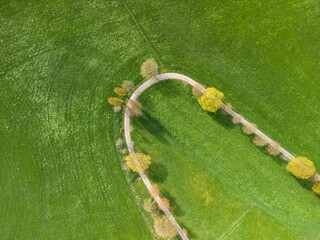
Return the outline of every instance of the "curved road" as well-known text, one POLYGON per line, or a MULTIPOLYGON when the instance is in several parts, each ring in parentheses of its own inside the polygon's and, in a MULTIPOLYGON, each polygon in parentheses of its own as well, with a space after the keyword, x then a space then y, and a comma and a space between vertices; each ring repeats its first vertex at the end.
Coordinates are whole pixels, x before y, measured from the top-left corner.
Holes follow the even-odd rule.
MULTIPOLYGON (((153 85, 161 81, 168 80, 172 80, 176 79, 187 83, 191 85, 203 93, 205 92, 205 88, 197 82, 190 78, 184 75, 176 73, 165 73, 156 76, 146 81, 135 90, 130 97, 128 101, 133 101, 137 99, 144 91, 153 85)), ((176 228, 178 233, 183 240, 187 240, 188 238, 174 217, 164 204, 159 196, 156 192, 147 176, 145 172, 141 171, 139 174, 149 191, 151 195, 158 204, 165 214, 176 228)), ((136 165, 139 169, 139 163, 135 157, 135 154, 130 133, 130 109, 127 104, 125 111, 124 120, 124 128, 125 138, 129 153, 133 156, 133 160, 136 165)), ((226 103, 223 103, 221 108, 225 111, 230 115, 239 119, 241 123, 245 126, 249 126, 252 124, 239 114, 226 105, 226 103)), ((270 138, 257 128, 254 133, 265 141, 269 144, 273 146, 279 146, 275 141, 270 138)), ((285 158, 286 161, 289 161, 295 157, 295 156, 280 146, 279 149, 281 153, 285 158)))

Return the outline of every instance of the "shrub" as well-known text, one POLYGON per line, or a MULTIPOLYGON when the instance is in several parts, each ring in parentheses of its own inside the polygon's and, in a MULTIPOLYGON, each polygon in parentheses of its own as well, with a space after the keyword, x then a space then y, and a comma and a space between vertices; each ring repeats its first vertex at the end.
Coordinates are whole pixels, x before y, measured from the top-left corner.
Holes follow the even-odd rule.
POLYGON ((220 109, 222 103, 223 97, 224 99, 224 94, 215 88, 207 88, 205 93, 200 97, 199 96, 198 101, 202 108, 207 111, 211 112, 215 112, 220 109))
POLYGON ((114 97, 109 97, 111 98, 107 98, 109 99, 107 100, 109 104, 113 105, 114 106, 121 106, 124 102, 124 101, 118 98, 114 97))
POLYGON ((125 96, 126 94, 125 90, 123 88, 115 87, 114 90, 115 93, 120 96, 125 96))
POLYGON ((254 134, 254 133, 256 129, 257 128, 255 124, 249 123, 245 125, 243 125, 242 129, 243 133, 249 135, 254 134))
POLYGON ((268 144, 265 140, 258 136, 255 136, 253 139, 253 143, 257 146, 259 147, 263 147, 267 145, 268 144))
POLYGON ((132 92, 134 88, 134 84, 133 82, 128 80, 124 80, 122 83, 122 87, 127 94, 132 92))
POLYGON ((143 153, 136 153, 134 154, 130 154, 124 158, 128 166, 132 171, 137 172, 141 172, 147 170, 151 163, 151 158, 150 156, 143 153))
POLYGON ((115 145, 117 146, 115 147, 119 147, 123 145, 123 141, 120 137, 118 140, 117 138, 115 145))
POLYGON ((132 100, 130 98, 127 104, 127 106, 130 110, 130 116, 134 117, 138 117, 142 115, 142 105, 136 100, 132 100))
POLYGON ((113 110, 115 111, 113 112, 119 112, 123 109, 122 108, 121 106, 114 106, 113 110))
POLYGON ((170 239, 174 238, 178 234, 176 229, 167 216, 163 216, 157 219, 156 219, 154 224, 155 232, 160 236, 166 239, 170 239))
POLYGON ((280 153, 280 145, 276 144, 273 145, 269 144, 267 148, 267 153, 272 156, 278 156, 280 153))
POLYGON ((239 116, 234 116, 232 117, 232 121, 235 125, 236 124, 240 123, 242 118, 239 116))
POLYGON ((312 177, 316 171, 314 164, 314 163, 307 158, 305 157, 297 157, 289 161, 287 168, 289 172, 290 172, 296 177, 300 179, 308 179, 312 177))
POLYGON ((145 200, 143 206, 146 211, 150 213, 152 217, 155 217, 160 214, 159 210, 155 201, 151 198, 145 200))
POLYGON ((140 72, 142 76, 146 79, 148 79, 153 77, 157 75, 158 75, 158 65, 154 59, 147 59, 141 66, 140 72))
POLYGON ((320 195, 320 181, 315 181, 313 184, 312 189, 315 194, 320 195))

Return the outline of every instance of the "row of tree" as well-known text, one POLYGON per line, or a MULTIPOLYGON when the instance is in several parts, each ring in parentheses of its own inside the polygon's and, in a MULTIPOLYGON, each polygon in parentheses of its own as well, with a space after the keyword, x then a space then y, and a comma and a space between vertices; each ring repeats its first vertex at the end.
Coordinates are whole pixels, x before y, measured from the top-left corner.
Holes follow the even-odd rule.
MULTIPOLYGON (((133 116, 138 117, 142 115, 142 107, 138 100, 130 100, 129 98, 134 89, 134 84, 133 82, 128 80, 124 80, 122 83, 121 87, 115 87, 113 91, 118 96, 116 97, 109 97, 107 101, 108 101, 108 103, 114 107, 114 112, 119 112, 125 108, 126 105, 130 110, 130 116, 133 116)), ((158 65, 154 59, 147 59, 141 66, 140 70, 140 74, 141 74, 143 78, 148 79, 155 76, 159 73, 158 69, 158 65)))
MULTIPOLYGON (((315 194, 320 195, 320 175, 316 171, 314 163, 308 158, 299 156, 292 159, 288 162, 287 169, 290 173, 296 177, 296 178, 306 180, 314 182, 313 183, 312 189, 315 194)), ((281 145, 275 142, 269 143, 258 135, 255 135, 252 140, 255 145, 259 147, 263 147, 266 149, 267 153, 273 156, 277 156, 281 154, 281 145)), ((250 123, 242 126, 242 130, 244 134, 251 135, 256 133, 257 127, 254 123, 250 123)), ((234 124, 241 123, 241 116, 237 116, 233 117, 234 124)))

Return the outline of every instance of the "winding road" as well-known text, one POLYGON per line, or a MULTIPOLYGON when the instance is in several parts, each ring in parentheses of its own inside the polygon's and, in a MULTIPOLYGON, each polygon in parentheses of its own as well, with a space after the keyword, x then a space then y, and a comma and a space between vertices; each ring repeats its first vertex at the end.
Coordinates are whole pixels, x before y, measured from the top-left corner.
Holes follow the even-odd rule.
MULTIPOLYGON (((135 90, 130 97, 128 101, 134 101, 147 89, 153 85, 159 82, 166 80, 179 80, 191 85, 198 90, 203 93, 207 90, 202 86, 202 85, 190 78, 184 75, 176 73, 165 73, 156 76, 146 81, 135 90)), ((160 197, 156 192, 145 172, 141 171, 139 174, 151 195, 158 204, 165 214, 170 220, 175 227, 178 233, 183 240, 189 239, 183 231, 181 227, 172 214, 162 201, 160 197)), ((125 138, 129 153, 133 156, 133 161, 139 169, 139 163, 136 158, 130 133, 130 109, 127 104, 125 111, 124 120, 124 128, 125 138)), ((277 146, 280 152, 284 156, 284 160, 289 161, 295 157, 295 156, 282 147, 276 142, 263 133, 263 132, 256 128, 254 132, 255 134, 272 146, 277 146)), ((238 118, 240 123, 248 127, 253 125, 242 116, 229 107, 226 103, 223 103, 221 107, 223 110, 233 117, 238 118)))

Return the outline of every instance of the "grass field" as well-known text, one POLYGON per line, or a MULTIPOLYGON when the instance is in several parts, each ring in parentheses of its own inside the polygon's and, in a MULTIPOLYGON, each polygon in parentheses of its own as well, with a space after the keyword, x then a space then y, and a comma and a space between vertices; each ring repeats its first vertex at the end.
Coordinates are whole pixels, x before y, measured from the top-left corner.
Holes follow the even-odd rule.
MULTIPOLYGON (((143 80, 139 76, 139 66, 147 58, 155 58, 165 70, 183 73, 208 86, 214 86, 222 90, 238 112, 257 124, 260 128, 294 154, 305 155, 312 159, 320 170, 320 134, 319 127, 320 92, 319 80, 320 28, 320 7, 318 1, 208 1, 186 2, 137 0, 133 1, 53 1, 1 1, 0 6, 0 109, 1 148, 0 169, 0 239, 152 239, 152 234, 125 178, 114 144, 119 135, 119 119, 105 101, 112 93, 112 89, 124 79, 131 79, 137 84, 143 80)), ((173 211, 183 226, 187 228, 192 239, 316 239, 320 237, 319 200, 305 185, 291 177, 280 160, 269 157, 250 142, 250 138, 241 134, 238 127, 233 127, 225 116, 207 114, 200 109, 195 99, 191 98, 190 88, 178 82, 166 82, 153 87, 140 98, 146 113, 134 122, 135 128, 133 139, 137 148, 150 153, 156 163, 150 170, 150 178, 157 182, 172 202, 173 211)))

